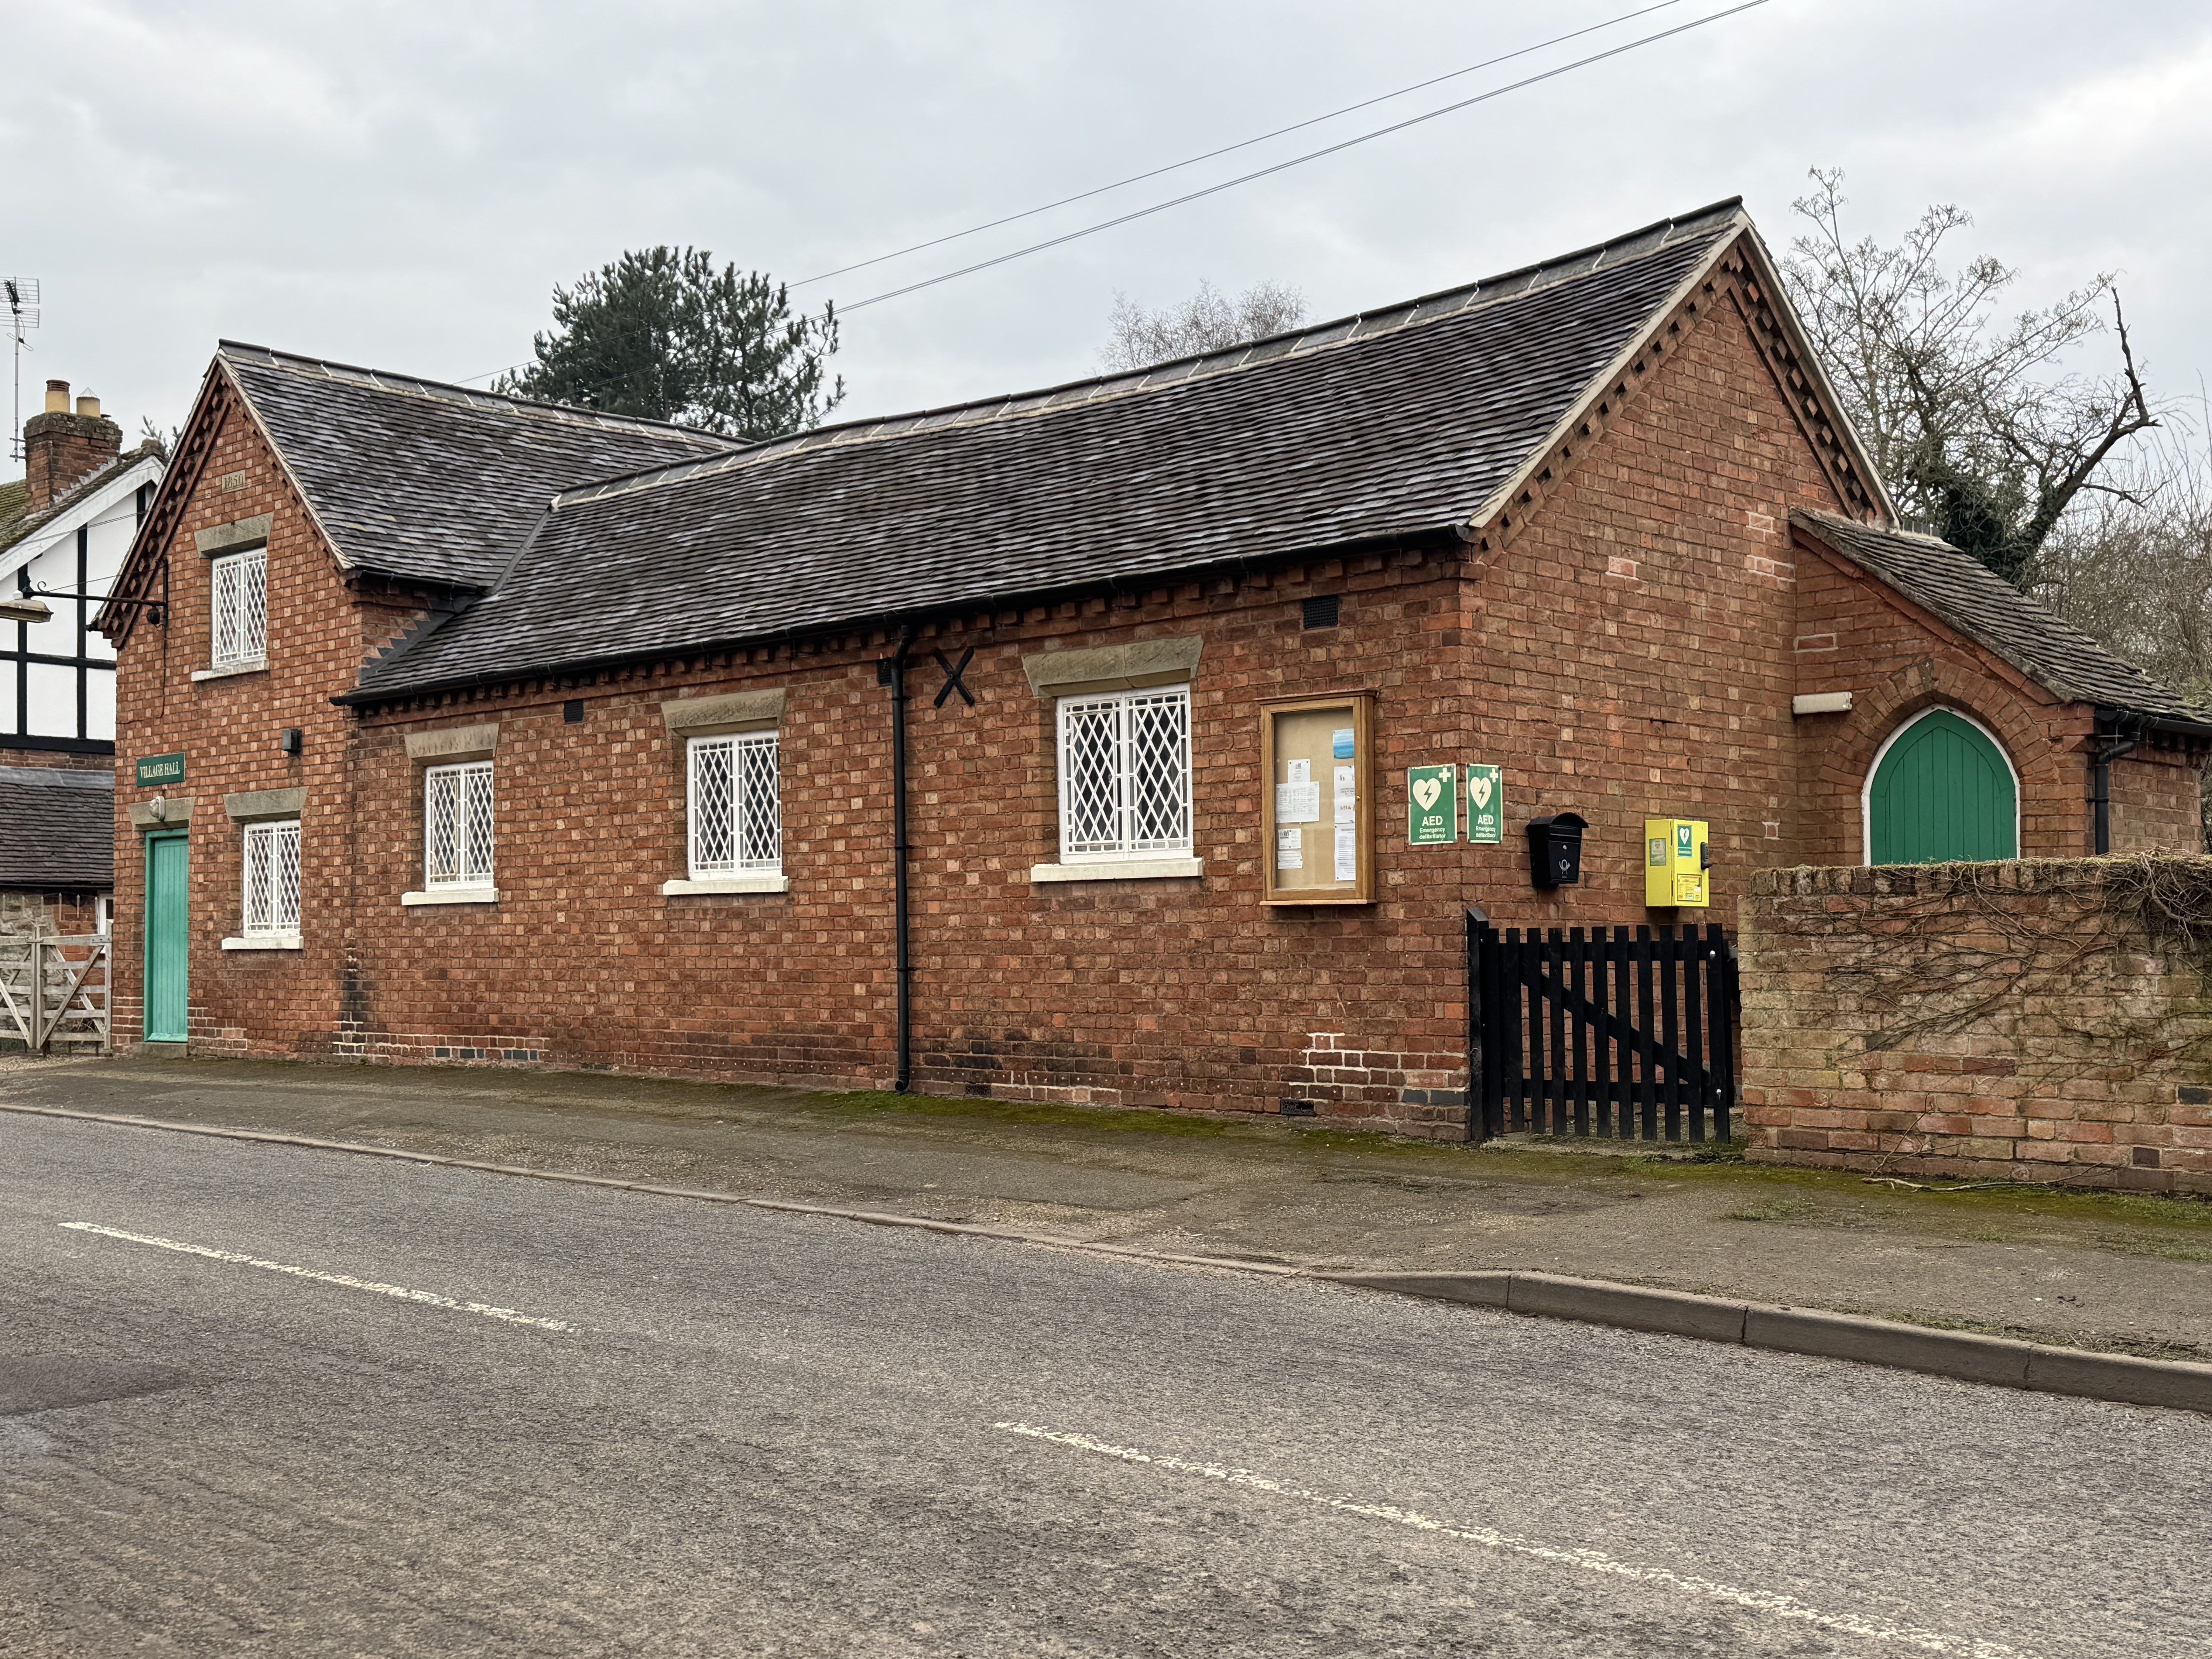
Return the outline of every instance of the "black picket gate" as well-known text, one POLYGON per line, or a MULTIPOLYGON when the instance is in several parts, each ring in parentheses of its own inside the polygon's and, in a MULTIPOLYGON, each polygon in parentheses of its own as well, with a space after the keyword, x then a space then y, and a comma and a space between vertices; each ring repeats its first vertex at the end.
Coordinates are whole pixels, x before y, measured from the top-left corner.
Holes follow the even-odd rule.
POLYGON ((1730 1135, 1736 1002, 1734 960, 1721 925, 1650 927, 1498 930, 1479 910, 1468 910, 1470 1123, 1476 1139, 1510 1132, 1627 1139, 1726 1140, 1730 1135))

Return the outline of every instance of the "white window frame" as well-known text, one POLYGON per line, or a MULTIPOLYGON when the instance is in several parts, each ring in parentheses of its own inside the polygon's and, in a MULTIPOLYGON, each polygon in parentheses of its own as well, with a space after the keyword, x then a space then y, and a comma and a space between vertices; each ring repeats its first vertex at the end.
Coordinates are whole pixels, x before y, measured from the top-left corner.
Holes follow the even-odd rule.
POLYGON ((494 762, 486 759, 425 768, 423 778, 423 875, 425 891, 434 894, 443 890, 474 892, 494 888, 496 827, 494 762), (441 872, 436 793, 451 779, 459 791, 454 816, 454 856, 449 867, 441 872), (472 805, 480 796, 484 820, 483 860, 480 867, 471 862, 472 848, 469 824, 472 805))
POLYGON ((1060 856, 1062 866, 1145 864, 1190 860, 1194 843, 1190 685, 1186 684, 1061 696, 1057 702, 1055 750, 1059 799, 1060 856), (1133 714, 1139 708, 1178 702, 1182 709, 1178 764, 1180 836, 1136 835, 1135 746, 1132 738, 1133 714), (1109 711, 1114 722, 1115 812, 1120 831, 1109 844, 1098 838, 1079 843, 1071 834, 1075 815, 1072 806, 1079 782, 1070 757, 1070 722, 1109 711))
POLYGON ((689 879, 695 884, 781 876, 780 733, 769 731, 694 736, 686 741, 686 854, 689 879), (702 758, 711 754, 727 754, 731 797, 727 808, 735 830, 730 860, 702 859, 701 845, 702 758), (757 823, 748 823, 742 809, 753 772, 764 766, 767 772, 770 816, 765 839, 759 837, 757 823))
POLYGON ((301 924, 300 819, 289 818, 250 823, 243 826, 241 870, 241 933, 249 940, 299 936, 301 924), (271 871, 271 877, 266 883, 257 883, 257 860, 271 871), (265 894, 268 902, 257 911, 257 891, 265 894))
POLYGON ((266 545, 216 557, 210 562, 210 668, 218 671, 258 667, 266 661, 267 631, 266 545))

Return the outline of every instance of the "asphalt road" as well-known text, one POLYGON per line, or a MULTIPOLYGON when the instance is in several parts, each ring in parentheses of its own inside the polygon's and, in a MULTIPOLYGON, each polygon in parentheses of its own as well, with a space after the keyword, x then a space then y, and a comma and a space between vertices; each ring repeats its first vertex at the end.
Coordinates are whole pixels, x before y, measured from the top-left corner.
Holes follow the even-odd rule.
POLYGON ((307 1152, 16 1116, 0 1118, 0 1655, 1189 1655, 2157 1654, 2208 1652, 2212 1421, 1292 1283, 307 1152))
POLYGON ((1355 1271, 1523 1269, 1641 1283, 1721 1297, 1955 1324, 2017 1338, 2187 1359, 2212 1359, 2212 1204, 2125 1194, 2023 1190, 1899 1191, 1843 1171, 1409 1142, 1297 1127, 1297 1119, 1229 1122, 1149 1111, 872 1096, 529 1067, 378 1066, 230 1060, 14 1060, 0 1055, 0 1103, 266 1131, 836 1207, 921 1215, 1146 1249, 1355 1271))

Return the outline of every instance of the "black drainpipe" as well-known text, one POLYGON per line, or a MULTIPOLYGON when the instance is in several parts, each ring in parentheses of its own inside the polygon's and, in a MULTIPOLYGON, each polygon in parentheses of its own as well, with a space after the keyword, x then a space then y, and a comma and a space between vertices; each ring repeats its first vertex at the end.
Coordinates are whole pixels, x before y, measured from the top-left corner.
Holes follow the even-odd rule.
POLYGON ((894 853, 894 912, 896 1013, 896 1067, 893 1092, 907 1092, 911 1081, 911 974, 908 868, 908 837, 906 783, 906 737, 904 670, 915 633, 913 624, 902 625, 896 653, 878 662, 878 684, 889 686, 892 696, 892 762, 894 853))
POLYGON ((2111 854, 2110 819, 2110 769, 2112 763, 2132 752, 2139 746, 2140 738, 2121 738, 2117 729, 2110 734, 2115 740, 2095 751, 2092 760, 2092 793, 2089 799, 2094 809, 2094 854, 2100 857, 2111 854))

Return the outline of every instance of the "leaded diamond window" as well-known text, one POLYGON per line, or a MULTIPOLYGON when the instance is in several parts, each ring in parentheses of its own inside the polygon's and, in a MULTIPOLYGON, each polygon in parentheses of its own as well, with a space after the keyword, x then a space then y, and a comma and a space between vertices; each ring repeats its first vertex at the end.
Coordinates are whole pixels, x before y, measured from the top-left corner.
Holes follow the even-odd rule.
POLYGON ((429 768, 425 773, 425 885, 432 888, 453 885, 490 885, 493 880, 494 823, 493 763, 484 761, 429 768))
POLYGON ((300 822, 295 819, 250 823, 245 827, 244 840, 242 928, 246 937, 297 934, 300 929, 300 822))
POLYGON ((1190 689, 1181 686, 1062 698, 1059 703, 1059 763, 1062 860, 1076 860, 1186 854, 1191 850, 1190 689))
POLYGON ((693 879, 743 873, 778 873, 781 870, 778 737, 772 732, 696 738, 689 740, 688 853, 690 872, 693 879))
POLYGON ((266 659, 266 549, 259 548, 213 560, 211 569, 211 666, 221 668, 258 664, 266 659))

